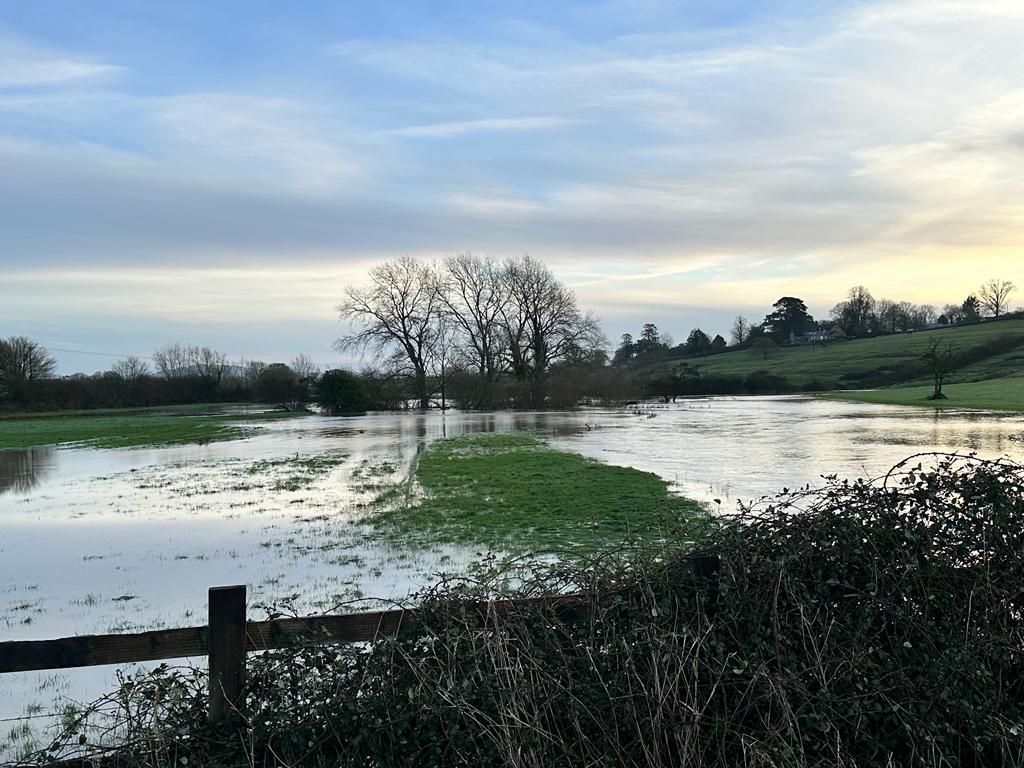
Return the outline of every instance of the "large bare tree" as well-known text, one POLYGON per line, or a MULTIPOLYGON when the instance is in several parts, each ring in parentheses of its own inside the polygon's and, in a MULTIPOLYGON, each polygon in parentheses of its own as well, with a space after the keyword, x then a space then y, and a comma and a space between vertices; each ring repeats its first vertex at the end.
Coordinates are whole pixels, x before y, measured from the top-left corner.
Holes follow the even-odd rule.
POLYGON ((605 343, 596 318, 580 311, 574 293, 556 278, 546 264, 527 256, 506 262, 505 279, 509 288, 510 300, 502 312, 508 347, 508 360, 513 373, 525 386, 529 406, 537 408, 544 406, 544 383, 552 365, 576 357, 605 343))
POLYGON ((444 305, 437 291, 437 280, 431 267, 408 256, 375 265, 369 272, 369 285, 346 288, 344 300, 337 307, 340 317, 352 323, 352 333, 337 339, 336 346, 339 350, 368 349, 379 355, 389 355, 406 363, 415 382, 416 397, 422 410, 429 407, 431 391, 428 374, 432 351, 438 335, 438 324, 444 305))
POLYGON ((491 260, 467 253, 451 257, 445 260, 442 272, 439 277, 438 294, 454 327, 464 339, 468 347, 467 354, 478 374, 482 385, 482 406, 492 405, 493 385, 505 368, 506 335, 502 322, 502 314, 510 300, 509 290, 504 281, 504 269, 491 260))
POLYGON ((978 296, 983 307, 994 317, 998 317, 1006 313, 1009 308, 1009 298, 1015 289, 1014 283, 1008 280, 990 279, 979 288, 978 296))

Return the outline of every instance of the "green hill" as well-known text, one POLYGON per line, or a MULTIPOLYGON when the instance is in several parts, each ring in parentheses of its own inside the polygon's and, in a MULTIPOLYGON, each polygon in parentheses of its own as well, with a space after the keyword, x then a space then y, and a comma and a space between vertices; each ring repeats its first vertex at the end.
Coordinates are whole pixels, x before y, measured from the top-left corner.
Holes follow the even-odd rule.
POLYGON ((678 372, 686 365, 696 369, 704 376, 726 375, 743 376, 760 370, 783 377, 796 388, 812 390, 844 390, 871 389, 877 391, 841 394, 873 402, 936 404, 925 399, 931 392, 929 374, 917 357, 928 343, 937 338, 950 343, 955 350, 955 369, 947 378, 950 399, 939 406, 1024 409, 1024 317, 965 326, 834 342, 819 346, 780 346, 766 355, 755 349, 737 349, 718 354, 670 361, 669 368, 678 372))

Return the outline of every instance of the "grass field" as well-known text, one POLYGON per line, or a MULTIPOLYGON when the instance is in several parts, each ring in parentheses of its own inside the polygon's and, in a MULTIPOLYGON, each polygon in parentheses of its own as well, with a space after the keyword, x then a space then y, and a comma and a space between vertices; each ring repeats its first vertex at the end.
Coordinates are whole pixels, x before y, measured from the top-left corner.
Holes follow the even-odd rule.
POLYGON ((671 535, 684 540, 701 530, 705 510, 696 502, 670 493, 667 483, 656 475, 628 468, 607 465, 576 454, 553 449, 531 434, 467 436, 432 442, 419 460, 415 475, 423 494, 410 504, 389 506, 373 518, 375 532, 390 535, 405 543, 430 543, 445 542, 480 545, 496 550, 587 550, 628 540, 655 543, 671 535))
POLYGON ((54 418, 135 415, 214 415, 230 411, 236 411, 243 408, 251 408, 255 411, 264 410, 259 406, 254 406, 250 403, 191 403, 183 404, 137 407, 82 409, 74 409, 54 411, 26 411, 0 412, 0 422, 54 418))
POLYGON ((1009 377, 982 381, 947 384, 942 389, 948 399, 933 401, 927 399, 933 390, 931 385, 890 387, 876 390, 852 391, 821 394, 822 397, 842 399, 873 403, 903 405, 922 405, 942 409, 963 408, 1024 411, 1024 377, 1009 377))
POLYGON ((1012 336, 1020 339, 1016 349, 968 366, 958 374, 966 380, 976 380, 1013 375, 1024 375, 1024 318, 952 328, 835 342, 822 346, 795 347, 781 346, 766 357, 756 350, 748 349, 727 352, 702 358, 689 358, 685 362, 711 374, 734 374, 743 375, 760 370, 784 376, 799 387, 816 380, 831 386, 841 386, 841 376, 866 371, 887 370, 913 361, 929 340, 936 338, 948 341, 959 351, 994 341, 997 337, 1012 336))
POLYGON ((293 417, 300 414, 283 411, 267 411, 251 413, 202 413, 204 407, 192 405, 166 408, 126 409, 113 412, 91 411, 37 415, 0 420, 0 449, 52 445, 79 444, 100 448, 151 446, 236 439, 252 433, 250 428, 241 426, 240 422, 262 421, 293 417))

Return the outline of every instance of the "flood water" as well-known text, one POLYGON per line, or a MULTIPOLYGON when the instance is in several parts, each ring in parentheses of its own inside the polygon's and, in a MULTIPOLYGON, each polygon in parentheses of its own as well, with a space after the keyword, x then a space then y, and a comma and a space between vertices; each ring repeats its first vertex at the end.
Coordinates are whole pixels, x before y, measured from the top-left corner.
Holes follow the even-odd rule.
MULTIPOLYGON (((969 453, 1024 461, 1024 414, 945 411, 851 403, 802 397, 706 398, 635 410, 588 409, 558 413, 478 413, 382 414, 353 418, 306 418, 262 423, 254 437, 229 442, 150 449, 40 448, 0 452, 0 640, 31 639, 204 624, 206 589, 212 585, 248 584, 252 616, 261 616, 258 605, 292 598, 298 612, 324 611, 370 597, 400 600, 433 581, 438 570, 458 570, 479 553, 440 547, 429 552, 397 550, 352 535, 380 483, 403 483, 423 447, 432 439, 475 432, 538 431, 556 447, 662 475, 680 493, 725 508, 783 488, 819 483, 821 475, 876 476, 910 454, 932 451, 969 453), (326 471, 299 476, 292 460, 309 457, 331 462, 326 471)), ((56 697, 88 699, 103 691, 113 677, 110 668, 0 676, 0 746, 11 720, 35 705, 52 712, 56 697)))

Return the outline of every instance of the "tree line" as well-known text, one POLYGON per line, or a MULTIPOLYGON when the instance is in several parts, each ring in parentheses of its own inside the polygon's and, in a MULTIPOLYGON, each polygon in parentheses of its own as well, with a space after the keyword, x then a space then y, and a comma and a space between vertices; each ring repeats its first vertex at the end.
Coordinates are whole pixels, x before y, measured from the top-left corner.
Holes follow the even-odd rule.
POLYGON ((467 253, 450 257, 437 264, 407 256, 374 265, 365 284, 346 287, 338 312, 350 330, 335 342, 338 350, 368 352, 373 360, 357 372, 338 369, 323 372, 303 353, 287 363, 229 359, 225 353, 206 346, 170 343, 156 349, 148 360, 131 355, 92 375, 54 376, 56 362, 42 345, 24 337, 0 338, 0 410, 154 406, 206 402, 259 402, 292 409, 306 408, 315 401, 326 414, 456 404, 469 409, 570 407, 582 401, 613 402, 644 397, 717 392, 760 393, 785 390, 783 379, 760 376, 713 382, 699 361, 730 349, 750 348, 767 359, 780 343, 820 343, 843 338, 905 332, 933 326, 974 322, 1007 315, 1015 286, 1008 280, 989 280, 961 302, 942 307, 876 298, 863 286, 852 287, 825 320, 815 320, 800 297, 782 296, 758 324, 737 315, 727 339, 695 327, 679 345, 653 323, 644 324, 637 338, 624 333, 610 360, 597 318, 579 307, 575 294, 541 261, 528 256, 498 261, 467 253), (683 357, 670 382, 655 370, 659 361, 683 357))
POLYGON ((288 363, 267 363, 257 360, 231 361, 225 353, 208 347, 169 342, 153 352, 149 360, 130 355, 91 375, 79 373, 64 377, 55 377, 56 361, 40 343, 21 336, 0 339, 0 410, 55 410, 134 407, 226 402, 256 402, 293 410, 303 409, 316 401, 324 412, 336 414, 397 407, 401 397, 396 386, 391 386, 372 370, 355 373, 341 369, 321 371, 307 354, 298 354, 288 363))

